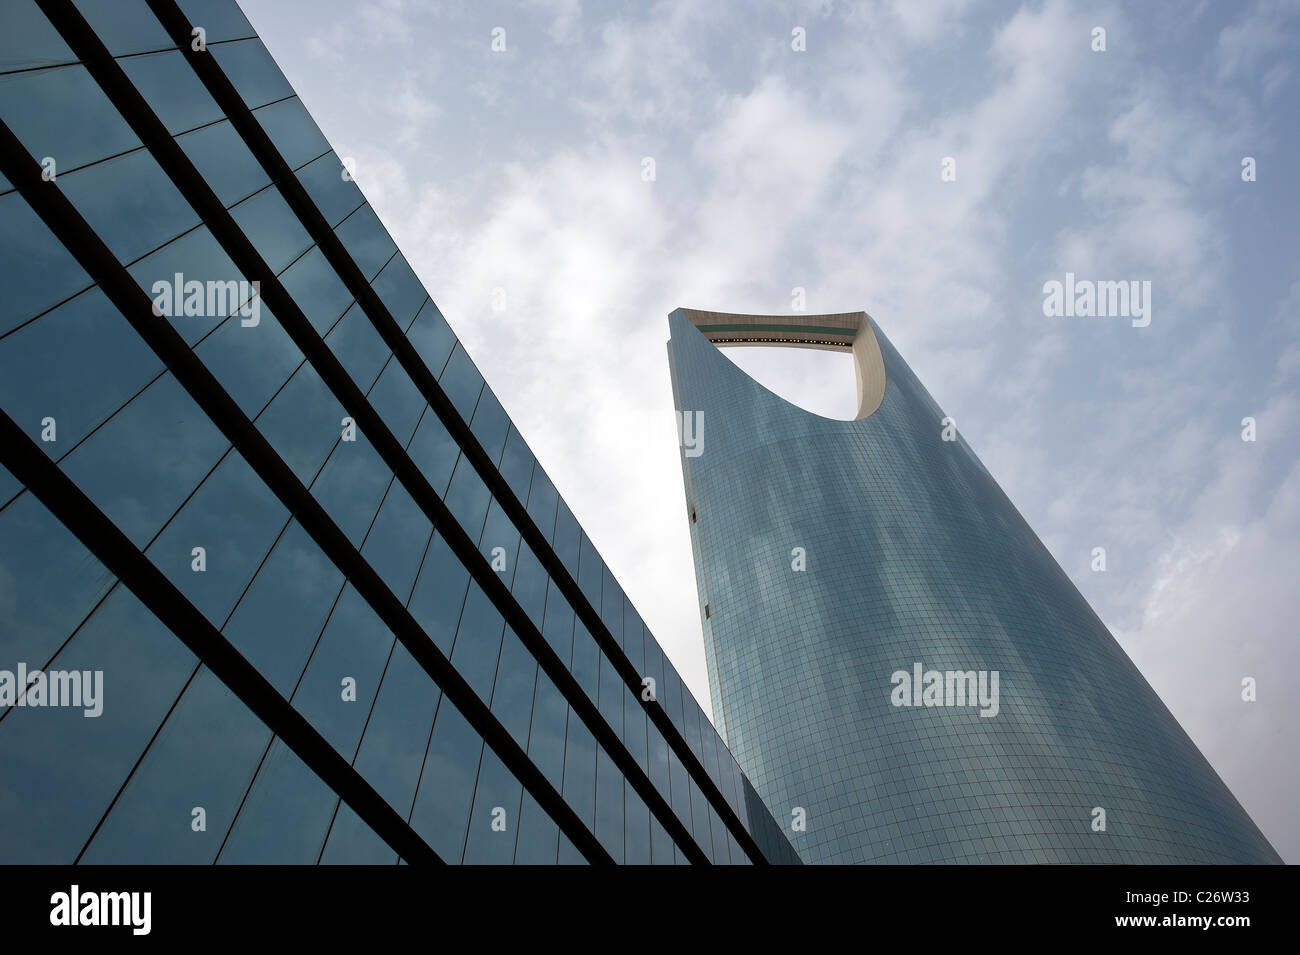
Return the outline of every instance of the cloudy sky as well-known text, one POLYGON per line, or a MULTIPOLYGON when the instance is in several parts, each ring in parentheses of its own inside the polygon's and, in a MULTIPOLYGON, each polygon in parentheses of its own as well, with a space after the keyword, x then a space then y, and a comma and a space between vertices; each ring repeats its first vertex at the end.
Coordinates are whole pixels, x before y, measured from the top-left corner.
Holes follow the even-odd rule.
MULTIPOLYGON (((358 182, 707 713, 708 693, 666 359, 667 313, 678 305, 743 312, 787 312, 799 287, 810 312, 867 309, 900 351, 1284 857, 1300 863, 1300 640, 1300 377, 1299 0, 1135 4, 929 0, 862 2, 446 3, 429 0, 240 0, 246 13, 338 152, 356 159, 358 182), (1151 320, 1045 317, 1043 284, 1069 272, 1081 279, 1151 281, 1151 320), (1242 701, 1242 678, 1258 680, 1257 701, 1242 701), (1097 546, 1106 547, 1107 571, 1090 569, 1097 546), (1242 440, 1243 418, 1255 418, 1256 441, 1242 440), (945 156, 955 160, 956 181, 941 178, 945 156), (1243 181, 1243 159, 1254 158, 1255 182, 1243 181)), ((822 415, 853 416, 853 368, 847 355, 742 348, 726 353, 774 391, 822 415)))

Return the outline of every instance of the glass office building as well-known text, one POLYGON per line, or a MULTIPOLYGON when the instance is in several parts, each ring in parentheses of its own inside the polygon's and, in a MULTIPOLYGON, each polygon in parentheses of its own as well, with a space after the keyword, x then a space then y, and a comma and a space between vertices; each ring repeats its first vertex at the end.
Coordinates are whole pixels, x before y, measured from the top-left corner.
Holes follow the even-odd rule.
POLYGON ((566 863, 796 863, 797 856, 387 233, 235 4, 226 0, 7 0, 0 8, 0 774, 0 863, 566 863))
POLYGON ((790 839, 805 862, 1278 863, 1279 857, 908 367, 866 314, 755 316, 679 309, 671 314, 669 351, 676 406, 682 417, 682 462, 716 726, 777 819, 796 822, 790 839), (850 351, 855 359, 859 408, 853 421, 831 420, 799 409, 758 384, 718 350, 730 345, 776 345, 850 351))

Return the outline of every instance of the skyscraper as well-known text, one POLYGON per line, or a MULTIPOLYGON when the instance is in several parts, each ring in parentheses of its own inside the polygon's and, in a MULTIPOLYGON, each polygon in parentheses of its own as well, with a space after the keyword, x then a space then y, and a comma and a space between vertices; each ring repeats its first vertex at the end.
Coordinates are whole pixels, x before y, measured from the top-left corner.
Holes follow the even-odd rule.
POLYGON ((144 0, 132 3, 7 0, 0 9, 0 684, 0 863, 422 862, 798 862, 787 841, 333 150, 232 0, 144 0))
POLYGON ((1279 857, 890 343, 865 313, 758 316, 679 309, 670 314, 670 367, 683 438, 682 464, 716 726, 775 816, 795 824, 790 839, 806 862, 1277 863, 1279 857), (858 383, 858 413, 853 421, 832 420, 802 410, 762 387, 717 350, 729 345, 770 345, 852 351, 858 383))

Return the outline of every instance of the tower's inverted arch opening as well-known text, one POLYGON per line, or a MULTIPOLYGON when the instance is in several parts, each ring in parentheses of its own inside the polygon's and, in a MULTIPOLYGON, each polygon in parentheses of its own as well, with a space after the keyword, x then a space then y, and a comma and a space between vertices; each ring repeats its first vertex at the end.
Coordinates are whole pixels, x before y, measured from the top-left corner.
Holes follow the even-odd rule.
MULTIPOLYGON (((828 414, 824 416, 854 420, 868 417, 880 406, 885 391, 885 370, 880 348, 869 318, 864 312, 817 314, 752 315, 681 308, 676 312, 688 320, 709 340, 720 348, 729 350, 738 346, 766 346, 763 351, 779 347, 783 353, 776 356, 741 359, 729 355, 735 363, 757 381, 787 400, 817 414, 823 413, 788 395, 787 390, 771 385, 749 369, 755 367, 768 377, 774 371, 779 381, 792 381, 789 350, 795 349, 831 352, 850 356, 856 382, 856 403, 852 415, 828 414)), ((816 399, 818 403, 832 398, 833 391, 827 391, 816 399)), ((835 371, 834 366, 826 366, 826 371, 835 371)))
POLYGON ((853 355, 847 350, 835 351, 776 346, 756 348, 721 346, 722 354, 753 379, 781 398, 813 414, 840 420, 852 420, 857 416, 858 402, 854 381, 853 355))

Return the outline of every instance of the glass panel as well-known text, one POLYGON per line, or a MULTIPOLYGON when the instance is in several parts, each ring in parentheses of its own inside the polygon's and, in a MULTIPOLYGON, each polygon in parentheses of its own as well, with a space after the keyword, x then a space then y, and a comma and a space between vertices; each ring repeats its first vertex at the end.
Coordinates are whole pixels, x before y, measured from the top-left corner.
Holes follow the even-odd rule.
POLYGON ((625 825, 626 864, 646 865, 652 862, 651 853, 650 814, 645 803, 628 782, 625 788, 626 827, 625 825))
POLYGON ((519 815, 522 787, 490 747, 485 747, 478 779, 463 860, 465 864, 509 864, 513 862, 519 815))
POLYGON ((440 384, 462 419, 469 421, 472 415, 480 393, 483 388, 483 379, 461 345, 458 342, 439 379, 440 384))
POLYGON ((62 462, 61 467, 137 547, 145 547, 221 458, 230 444, 169 372, 148 387, 62 462))
POLYGON ((437 493, 445 496, 460 449, 436 414, 429 409, 423 416, 408 449, 408 455, 437 493))
POLYGON ((307 668, 291 699, 295 708, 306 717, 336 750, 350 761, 354 756, 385 667, 394 644, 394 637, 374 611, 350 584, 345 587, 313 652, 307 668))
POLYGON ((525 789, 523 794, 514 859, 516 865, 555 865, 557 860, 559 827, 525 789))
MULTIPOLYGON (((604 569, 603 562, 589 538, 583 533, 581 539, 581 556, 578 577, 578 581, 581 591, 594 608, 601 609, 601 588, 604 569)), ((616 641, 618 635, 614 634, 616 641)))
POLYGON ((427 297, 423 287, 405 258, 399 253, 387 264, 373 282, 373 289, 381 299, 400 328, 404 330, 408 328, 427 297))
POLYGON ((670 865, 675 864, 673 842, 667 831, 655 816, 651 815, 650 822, 652 849, 652 863, 656 865, 670 865))
POLYGON ((255 419, 280 388, 303 362, 303 355, 265 304, 258 304, 258 323, 252 327, 244 325, 245 318, 236 315, 227 320, 195 349, 198 356, 249 418, 255 419))
POLYGON ((353 544, 359 548, 365 539, 385 493, 393 478, 392 473, 362 433, 358 432, 355 442, 338 441, 327 462, 311 487, 312 494, 353 544))
MULTIPOLYGON (((273 272, 279 273, 312 245, 310 236, 275 187, 268 187, 230 209, 232 217, 273 272)), ((334 315, 341 314, 347 302, 341 302, 334 315)))
POLYGON ((27 69, 44 65, 75 60, 75 56, 67 46, 33 0, 6 0, 0 7, 0 68, 7 70, 27 69))
POLYGON ((539 664, 524 646, 512 629, 506 626, 491 701, 492 712, 522 748, 527 748, 535 680, 539 664))
MULTIPOLYGON (((350 315, 357 310, 348 308, 353 302, 353 297, 327 260, 318 245, 301 257, 279 276, 280 282, 306 316, 317 332, 323 336, 332 329, 347 309, 350 315)), ((369 384, 358 382, 364 393, 369 384)), ((344 356, 339 356, 347 368, 348 364, 344 356)), ((387 346, 382 349, 387 355, 387 346)))
POLYGON ((367 280, 372 280, 396 252, 396 247, 369 204, 356 210, 335 229, 337 235, 353 258, 367 280))
POLYGON ((445 502, 455 518, 472 540, 477 540, 481 534, 489 502, 490 492, 468 460, 462 455, 457 465, 445 496, 445 502))
POLYGON ((300 481, 309 486, 334 445, 342 435, 343 408, 311 366, 304 363, 284 388, 256 420, 257 427, 292 469, 300 481))
POLYGON ((504 618, 476 583, 471 581, 450 661, 485 703, 490 701, 496 666, 504 630, 504 618))
POLYGON ((380 838, 347 804, 340 801, 321 860, 322 864, 377 865, 388 865, 397 864, 398 853, 380 838))
POLYGON ((426 404, 425 400, 397 361, 391 358, 368 396, 370 403, 403 448, 410 440, 426 404))
POLYGON ((456 708, 444 697, 439 706, 411 819, 411 825, 445 862, 455 864, 461 860, 481 752, 484 748, 482 740, 456 708))
POLYGON ((647 751, 646 716, 637 696, 625 690, 623 696, 624 705, 623 738, 627 749, 642 769, 648 769, 647 760, 647 751))
POLYGON ((624 861, 624 810, 623 799, 624 779, 603 747, 597 746, 597 778, 595 835, 617 864, 624 861))
POLYGON ((44 163, 47 156, 55 161, 56 182, 62 185, 64 174, 84 165, 141 146, 140 141, 84 66, 74 65, 48 70, 0 75, 0 116, 37 162, 44 163))
POLYGON ((117 258, 124 263, 129 263, 173 239, 199 223, 199 217, 145 149, 134 152, 57 177, 59 187, 117 258))
POLYGON ((602 653, 583 622, 575 617, 575 622, 571 671, 590 699, 594 702, 598 700, 598 686, 602 653))
MULTIPOLYGON (((245 278, 206 227, 199 227, 136 263, 129 270, 131 275, 161 308, 167 319, 189 345, 193 345, 218 326, 236 308, 229 302, 232 297, 242 304, 240 290, 251 292, 251 286, 238 283, 234 296, 230 294, 229 282, 244 283, 245 278), (199 314, 184 314, 185 285, 192 281, 215 284, 205 287, 203 306, 199 314), (212 289, 212 308, 208 308, 208 288, 212 289), (176 297, 181 297, 181 308, 176 307, 176 297), (218 290, 225 301, 218 304, 218 290)), ((255 326, 239 326, 246 331, 261 325, 255 326)))
POLYGON ((287 700, 290 696, 343 585, 343 575, 325 556, 299 523, 292 520, 262 568, 242 598, 224 631, 226 637, 287 700))
POLYGON ((599 695, 599 707, 603 717, 617 735, 622 736, 623 700, 627 693, 627 689, 609 657, 601 653, 600 658, 599 695))
POLYGON ((440 694, 435 684, 402 644, 397 642, 394 648, 355 763, 356 768, 388 803, 404 818, 408 816, 413 804, 440 694))
POLYGON ((603 581, 602 588, 601 612, 602 620, 616 642, 621 646, 623 641, 624 595, 608 566, 604 566, 602 576, 603 581))
POLYGON ((439 376, 456 343, 455 337, 435 304, 430 299, 422 307, 407 334, 410 341, 426 365, 435 376, 439 376))
POLYGON ((538 668, 527 749, 528 755, 532 761, 558 791, 562 788, 564 775, 565 739, 568 706, 563 695, 546 674, 538 668))
POLYGON ((358 304, 353 304, 325 338, 328 345, 363 393, 369 392, 391 352, 358 304))
POLYGON ((489 387, 485 387, 475 410, 470 429, 495 465, 499 462, 510 422, 498 400, 489 387))
POLYGON ((254 32, 234 0, 178 0, 178 5, 192 25, 201 26, 205 29, 208 43, 253 36, 254 32))
POLYGON ((124 587, 118 585, 50 666, 50 671, 81 672, 74 705, 36 709, 16 707, 0 712, 0 764, 5 767, 3 787, 6 825, 0 826, 0 856, 8 864, 72 864, 196 665, 195 657, 124 587))
POLYGON ((161 361, 139 338, 98 288, 94 288, 0 340, 0 405, 50 457, 57 458, 81 441, 163 368, 161 361), (53 440, 46 440, 46 418, 54 419, 53 440))
POLYGON ((222 864, 313 864, 318 862, 338 797, 282 740, 276 739, 262 765, 218 860, 222 864))
POLYGON ((0 512, 0 660, 28 663, 32 670, 43 665, 114 584, 114 576, 30 492, 20 496, 0 512))
POLYGON ((146 5, 145 0, 113 0, 107 3, 102 0, 74 0, 76 7, 111 54, 118 56, 176 47, 169 36, 146 5))
POLYGON ((17 192, 0 197, 0 276, 5 292, 0 298, 0 336, 29 319, 91 284, 89 277, 67 250, 45 226, 17 192), (30 275, 41 275, 41 282, 27 281, 30 275))
POLYGON ((565 665, 570 666, 573 659, 573 637, 575 616, 573 610, 553 582, 547 581, 548 593, 542 630, 543 635, 565 665))
POLYGON ((232 449, 146 551, 157 567, 219 628, 235 603, 287 521, 289 513, 238 452, 232 449), (205 548, 202 556, 193 551, 198 547, 205 548))
POLYGON ((432 532, 432 524, 400 482, 393 481, 361 551, 362 555, 381 577, 404 606, 407 602, 432 532))
POLYGON ((119 60, 118 64, 147 101, 159 118, 173 135, 223 119, 224 115, 178 49, 119 60))
MULTIPOLYGON (((534 457, 516 428, 511 427, 506 442, 499 468, 501 474, 517 498, 522 502, 527 503, 529 495, 529 486, 534 465, 534 457)), ((542 533, 547 534, 550 528, 544 528, 542 533)))
POLYGON ((364 197, 351 179, 345 177, 345 170, 338 156, 331 153, 322 156, 296 171, 295 175, 332 228, 354 211, 364 202, 364 197))
MULTIPOLYGON (((517 602, 537 627, 543 630, 543 615, 548 578, 540 562, 526 544, 521 544, 516 564, 516 570, 511 588, 517 602)), ((566 654, 561 653, 561 661, 566 660, 566 654)))
POLYGON ((214 860, 271 738, 271 732, 206 668, 201 668, 143 759, 81 860, 89 864, 207 864, 214 860))
POLYGON ((519 534, 514 525, 501 509, 499 504, 494 498, 490 503, 488 513, 480 539, 479 549, 486 559, 509 587, 512 581, 520 539, 519 534))
POLYGON ((253 114, 270 137, 273 143, 291 168, 297 168, 329 151, 329 144, 297 96, 256 110, 253 114))
POLYGON ((269 177, 247 147, 230 122, 224 120, 178 137, 177 143, 223 204, 228 206, 250 195, 269 183, 269 177))
POLYGON ((558 502, 553 543, 553 548, 570 575, 577 579, 580 547, 580 528, 568 507, 561 497, 558 502))
POLYGON ((435 534, 426 553, 410 603, 409 611, 424 631, 444 655, 449 655, 467 590, 469 573, 439 534, 435 534))
POLYGON ((595 738, 574 712, 569 711, 565 752, 563 795, 566 801, 584 824, 591 828, 594 822, 595 798, 596 743, 595 738))
MULTIPOLYGON (((212 45, 209 50, 250 109, 258 107, 293 94, 293 90, 259 39, 248 39, 237 42, 212 45)), ((214 37, 208 36, 207 41, 211 45, 214 37)))

